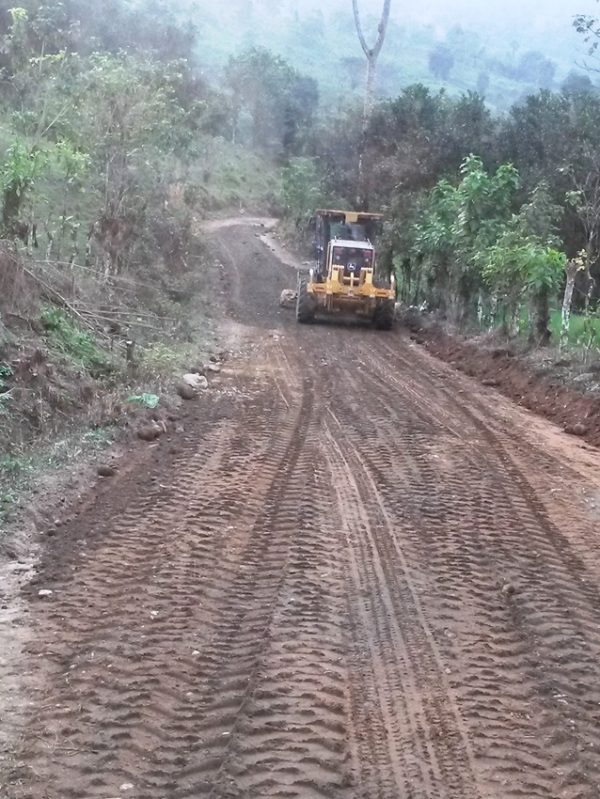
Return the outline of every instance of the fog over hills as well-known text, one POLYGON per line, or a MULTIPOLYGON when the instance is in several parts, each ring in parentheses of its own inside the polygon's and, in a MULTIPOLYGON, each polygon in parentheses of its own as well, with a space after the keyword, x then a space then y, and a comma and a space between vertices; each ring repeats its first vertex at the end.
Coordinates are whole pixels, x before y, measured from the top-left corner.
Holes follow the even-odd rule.
MULTIPOLYGON (((422 0, 417 4, 392 0, 390 25, 380 60, 377 91, 383 96, 395 95, 412 82, 424 82, 434 90, 444 88, 451 93, 475 89, 485 95, 489 105, 505 109, 526 94, 541 88, 558 89, 571 72, 585 74, 587 49, 582 36, 574 30, 573 21, 577 14, 599 15, 600 8, 595 0, 548 0, 543 5, 537 0, 507 0, 503 3, 472 0, 456 0, 451 4, 437 0, 422 0)), ((250 46, 262 46, 287 59, 293 66, 317 79, 325 95, 330 96, 342 90, 359 93, 364 58, 354 30, 351 0, 229 0, 228 4, 216 5, 213 0, 169 0, 170 5, 193 20, 200 32, 200 55, 209 75, 221 69, 231 55, 238 55, 250 46)), ((368 39, 374 38, 384 0, 359 0, 359 8, 368 39)), ((593 72, 588 74, 595 83, 598 76, 593 72)))

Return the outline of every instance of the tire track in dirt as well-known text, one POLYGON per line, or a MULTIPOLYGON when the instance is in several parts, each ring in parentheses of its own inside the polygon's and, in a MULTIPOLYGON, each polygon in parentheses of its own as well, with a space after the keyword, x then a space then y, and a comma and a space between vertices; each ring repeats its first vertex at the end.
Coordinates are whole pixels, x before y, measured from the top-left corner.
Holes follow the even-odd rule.
POLYGON ((185 722, 201 671, 194 651, 202 646, 196 623, 209 624, 214 603, 222 598, 238 567, 237 558, 242 556, 248 529, 260 511, 279 465, 272 451, 275 438, 285 443, 293 438, 294 428, 286 417, 284 426, 274 421, 283 413, 278 399, 274 399, 273 415, 264 414, 265 407, 247 407, 243 414, 244 424, 236 429, 226 425, 200 446, 189 462, 176 466, 178 478, 170 492, 159 487, 139 498, 122 518, 108 525, 106 543, 94 553, 90 568, 78 566, 72 581, 54 586, 57 598, 48 606, 46 623, 58 625, 63 639, 43 654, 54 659, 70 707, 86 706, 86 712, 54 722, 54 709, 40 718, 41 738, 46 742, 58 737, 69 743, 65 771, 70 771, 78 742, 92 737, 97 726, 108 725, 107 742, 85 767, 88 773, 104 773, 115 758, 115 747, 124 763, 119 778, 125 783, 140 773, 128 764, 127 751, 153 753, 160 762, 170 749, 180 751, 177 727, 190 734, 185 722), (151 723, 155 716, 185 720, 174 725, 172 747, 162 743, 170 737, 151 723), (124 608, 125 616, 115 630, 115 619, 103 609, 124 608), (175 695, 163 696, 160 688, 172 681, 178 686, 175 695), (90 695, 90 672, 104 674, 90 695))
MULTIPOLYGON (((598 670, 597 590, 579 589, 583 565, 569 550, 567 542, 549 522, 526 480, 501 445, 461 404, 448 395, 446 405, 454 411, 450 432, 454 430, 458 419, 472 446, 464 447, 457 440, 455 452, 467 457, 466 464, 454 455, 452 465, 441 473, 432 468, 431 447, 420 454, 421 479, 411 487, 411 494, 421 486, 421 506, 428 525, 421 524, 415 545, 428 539, 435 547, 436 582, 452 566, 452 551, 460 553, 462 575, 446 576, 448 609, 460 617, 467 608, 449 600, 457 596, 457 578, 472 582, 476 576, 484 579, 477 588, 477 601, 488 606, 488 634, 482 638, 473 625, 474 613, 468 614, 473 650, 481 664, 478 670, 471 662, 465 672, 473 686, 469 696, 475 718, 487 715, 489 730, 480 729, 481 738, 489 742, 486 757, 505 781, 510 772, 515 796, 552 795, 594 796, 597 766, 598 670), (519 594, 503 596, 498 589, 514 580, 519 594), (575 701, 578 732, 574 734, 572 694, 585 698, 583 703, 575 701), (515 719, 511 737, 502 742, 508 728, 505 718, 515 719), (546 673, 554 674, 555 687, 547 682, 546 673), (452 542, 439 534, 452 529, 452 542), (495 640, 488 635, 495 627, 501 635, 495 640), (438 497, 440 481, 449 491, 438 497), (501 573, 495 575, 490 567, 503 565, 501 573), (490 649, 488 658, 482 650, 482 642, 490 649), (498 622, 507 629, 503 636, 498 622), (497 681, 504 671, 503 684, 497 681)), ((420 408, 428 407, 434 386, 418 386, 421 373, 410 363, 403 376, 410 389, 402 391, 396 376, 396 388, 410 398, 417 398, 420 408)), ((373 394, 381 398, 387 384, 394 382, 391 375, 373 394)), ((395 395, 386 410, 393 420, 395 395)), ((380 470, 379 479, 385 483, 386 477, 380 470)), ((431 565, 431 549, 426 558, 431 565)), ((451 626, 452 612, 446 621, 451 626)))
POLYGON ((339 745, 333 745, 343 726, 337 718, 340 713, 338 679, 322 680, 322 669, 330 659, 340 659, 327 636, 323 636, 313 616, 318 617, 314 582, 298 579, 298 571, 306 573, 315 554, 298 529, 309 478, 314 468, 314 459, 304 445, 311 421, 311 410, 315 398, 310 383, 305 383, 303 399, 294 431, 285 450, 277 455, 278 469, 261 514, 257 517, 244 558, 244 571, 231 587, 228 604, 223 610, 203 656, 208 671, 209 696, 197 700, 204 719, 202 729, 211 734, 203 740, 200 761, 180 774, 180 782, 192 777, 189 786, 178 791, 176 796, 191 796, 202 790, 208 797, 230 795, 233 790, 252 796, 281 795, 282 784, 287 786, 286 796, 329 796, 340 780, 339 745), (309 614, 309 642, 298 638, 304 613, 309 614), (307 657, 301 644, 312 652, 312 657, 307 657))
POLYGON ((43 653, 57 662, 53 699, 32 726, 42 745, 28 754, 35 785, 44 784, 48 797, 104 796, 124 783, 134 784, 139 796, 231 796, 234 789, 250 796, 280 795, 284 784, 287 796, 330 796, 344 782, 344 686, 339 618, 322 598, 328 581, 320 577, 330 567, 328 542, 311 522, 315 452, 304 444, 318 400, 310 380, 291 382, 291 359, 274 342, 267 357, 286 380, 287 392, 303 399, 291 409, 280 391, 271 391, 271 413, 248 402, 240 415, 243 424, 221 426, 178 471, 178 478, 168 492, 160 487, 138 499, 123 517, 107 525, 106 537, 87 569, 85 560, 69 581, 55 583, 56 599, 48 608, 45 623, 62 627, 62 640, 43 653), (117 623, 108 610, 123 607, 125 615, 117 623), (94 752, 86 751, 86 741, 94 740, 94 752))
POLYGON ((461 796, 467 799, 478 795, 470 762, 472 758, 468 741, 462 734, 460 717, 452 702, 443 674, 443 667, 423 614, 401 551, 397 545, 390 546, 390 520, 383 505, 375 482, 365 467, 359 452, 344 435, 344 428, 332 413, 333 423, 328 426, 328 449, 332 456, 332 471, 344 471, 337 490, 349 541, 350 569, 353 585, 352 596, 368 595, 369 599, 352 615, 359 620, 360 635, 368 649, 373 669, 372 683, 377 694, 384 734, 379 757, 383 784, 388 783, 384 796, 405 795, 417 785, 428 797, 461 796), (395 765, 393 774, 382 774, 395 765))

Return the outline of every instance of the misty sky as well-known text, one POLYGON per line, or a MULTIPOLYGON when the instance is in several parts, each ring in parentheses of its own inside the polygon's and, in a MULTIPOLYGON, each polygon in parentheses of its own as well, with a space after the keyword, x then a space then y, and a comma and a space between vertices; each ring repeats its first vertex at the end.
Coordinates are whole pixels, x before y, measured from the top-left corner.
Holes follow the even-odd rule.
MULTIPOLYGON (((497 33, 507 42, 514 38, 523 50, 548 48, 548 54, 559 58, 560 43, 564 36, 564 56, 574 62, 584 60, 586 49, 582 36, 576 33, 573 27, 573 19, 578 13, 600 18, 600 4, 594 0, 450 0, 395 0, 391 0, 392 16, 399 23, 417 23, 436 26, 440 39, 451 26, 459 25, 468 30, 476 31, 488 45, 492 44, 497 33)), ((352 0, 296 0, 296 6, 301 13, 320 8, 325 12, 351 14, 352 0)), ((384 0, 359 0, 361 15, 366 17, 369 13, 380 16, 384 0)))
MULTIPOLYGON (((459 23, 467 27, 472 20, 479 28, 487 24, 496 27, 511 27, 526 28, 530 27, 538 32, 548 28, 556 29, 557 25, 564 24, 566 31, 570 28, 574 16, 580 13, 596 15, 600 9, 597 2, 593 0, 519 0, 504 0, 500 3, 489 0, 455 0, 448 2, 442 0, 419 0, 418 4, 408 4, 401 0, 392 0, 395 16, 402 16, 403 6, 407 10, 412 7, 411 16, 419 17, 430 22, 437 18, 445 24, 459 23)), ((374 10, 382 5, 375 0, 363 0, 370 3, 374 10)))
MULTIPOLYGON (((404 20, 418 21, 427 24, 434 24, 446 29, 458 23, 466 28, 476 28, 481 31, 486 28, 514 29, 520 39, 528 30, 537 35, 547 30, 555 31, 564 27, 566 37, 571 37, 573 17, 580 13, 600 16, 600 4, 594 0, 499 0, 428 0, 419 0, 418 4, 411 0, 392 0, 392 16, 400 22, 404 20)), ((310 8, 351 12, 351 0, 298 0, 297 6, 300 11, 310 8)), ((381 14, 383 0, 358 0, 361 13, 381 14)))
MULTIPOLYGON (((417 3, 404 0, 392 0, 392 15, 399 20, 408 17, 433 24, 437 19, 445 26, 449 24, 461 24, 468 27, 470 21, 476 21, 478 26, 487 21, 495 26, 532 25, 539 29, 549 25, 555 29, 557 23, 564 23, 568 28, 574 16, 580 13, 595 15, 600 13, 599 4, 593 0, 522 0, 504 0, 500 2, 492 0, 421 0, 417 3)), ((351 7, 351 0, 305 0, 298 5, 326 9, 351 7)), ((377 14, 381 12, 384 0, 359 0, 359 8, 377 14)))

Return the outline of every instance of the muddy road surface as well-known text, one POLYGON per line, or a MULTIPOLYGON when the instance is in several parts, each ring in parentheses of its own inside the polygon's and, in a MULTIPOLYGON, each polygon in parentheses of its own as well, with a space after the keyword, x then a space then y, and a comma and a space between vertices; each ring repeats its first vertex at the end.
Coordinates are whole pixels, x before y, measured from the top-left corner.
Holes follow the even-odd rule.
POLYGON ((289 799, 597 799, 600 793, 600 460, 597 453, 431 357, 399 331, 385 333, 354 325, 296 326, 292 313, 276 304, 281 289, 294 286, 296 276, 258 239, 259 227, 223 226, 213 231, 225 300, 223 335, 232 354, 206 399, 187 405, 183 432, 164 437, 98 490, 48 544, 27 598, 31 631, 23 677, 29 712, 18 761, 1 789, 12 799, 263 799, 274 796, 289 799))

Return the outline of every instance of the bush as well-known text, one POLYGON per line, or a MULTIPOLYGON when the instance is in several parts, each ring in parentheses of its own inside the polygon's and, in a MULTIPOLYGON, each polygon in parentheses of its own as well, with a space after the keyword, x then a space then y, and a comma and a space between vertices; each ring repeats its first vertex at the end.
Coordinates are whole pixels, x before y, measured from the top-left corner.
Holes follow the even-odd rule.
POLYGON ((62 309, 55 307, 48 307, 42 312, 41 321, 47 335, 48 343, 55 349, 72 361, 74 366, 81 368, 94 376, 114 371, 115 367, 108 356, 97 344, 91 332, 83 330, 76 325, 73 321, 62 309))

